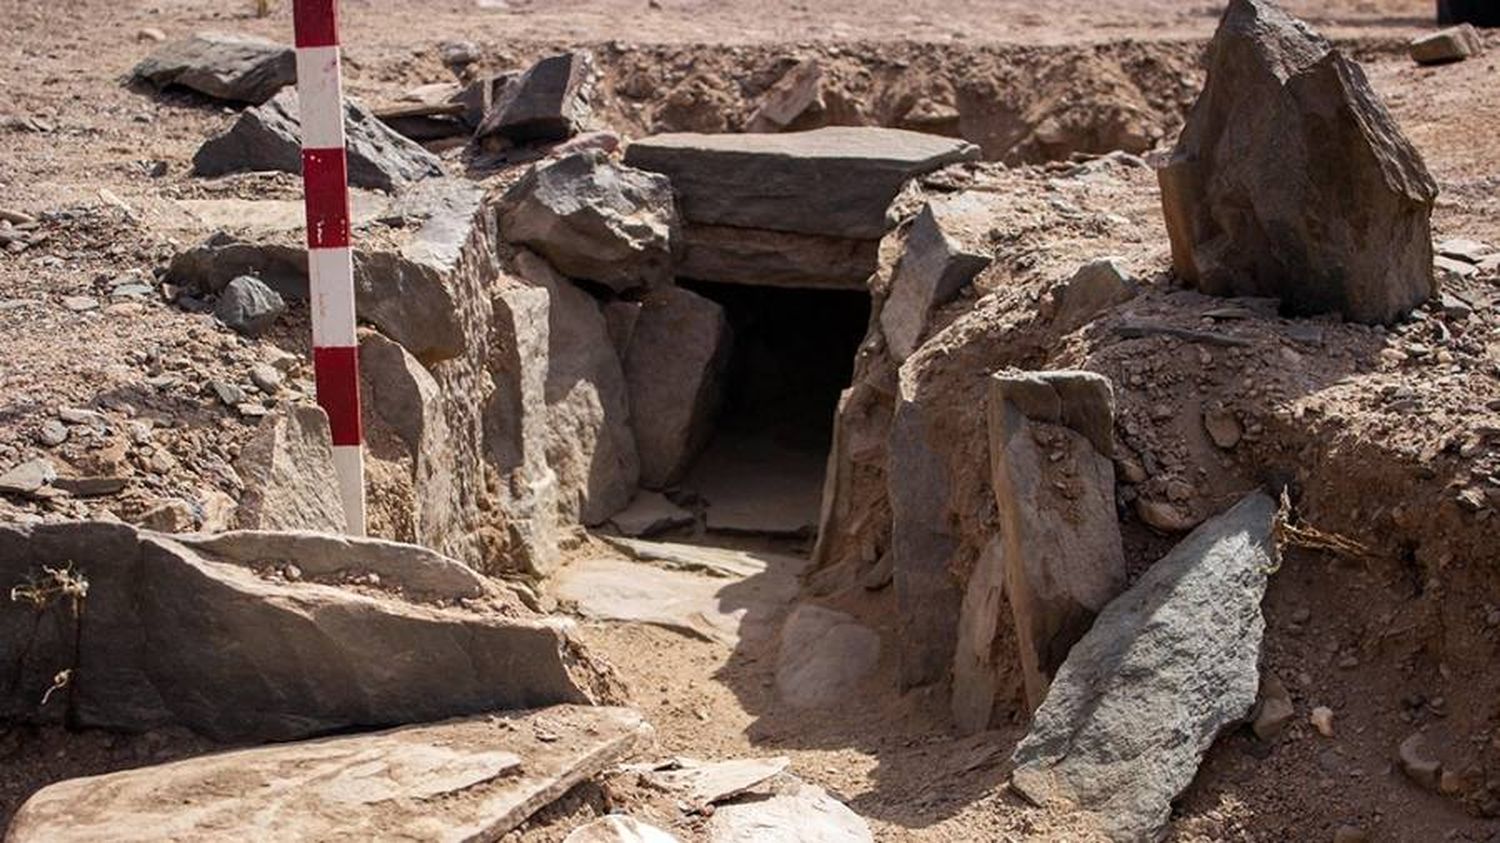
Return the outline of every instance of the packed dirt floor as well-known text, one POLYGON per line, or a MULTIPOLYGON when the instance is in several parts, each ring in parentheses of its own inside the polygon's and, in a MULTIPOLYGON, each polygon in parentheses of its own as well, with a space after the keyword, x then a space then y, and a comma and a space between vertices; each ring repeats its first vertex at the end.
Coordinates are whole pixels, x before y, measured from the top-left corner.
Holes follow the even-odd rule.
MULTIPOLYGON (((1481 784, 1500 775, 1500 331, 1500 281, 1493 267, 1463 287, 1474 308, 1456 331, 1438 309, 1390 331, 1329 325, 1329 340, 1294 351, 1246 328, 1271 356, 1207 362, 1165 339, 1148 350, 1098 347, 1076 336, 1048 359, 1092 364, 1115 375, 1123 429, 1177 398, 1172 385, 1212 369, 1215 388, 1234 389, 1249 432, 1242 454, 1306 449, 1314 483, 1346 485, 1323 494, 1313 524, 1365 544, 1362 558, 1302 548, 1287 557, 1266 598, 1266 667, 1286 682, 1299 715, 1285 738, 1269 746, 1244 729, 1219 739, 1171 821, 1169 840, 1330 840, 1346 825, 1379 840, 1500 842, 1500 799, 1481 784), (1396 767, 1394 748, 1417 727, 1471 780, 1449 794, 1415 788, 1396 767), (1424 518, 1464 533, 1406 546, 1387 538, 1420 534, 1424 518), (1334 737, 1319 735, 1306 716, 1317 705, 1336 712, 1334 737), (1334 361, 1302 367, 1300 354, 1334 361)), ((290 40, 289 10, 258 20, 240 0, 0 0, 0 204, 42 221, 24 248, 0 251, 0 470, 31 457, 44 422, 60 407, 92 407, 125 436, 77 436, 52 451, 87 474, 129 473, 137 480, 119 496, 21 504, 0 498, 0 518, 113 516, 133 523, 171 498, 198 501, 197 524, 213 521, 202 505, 231 494, 226 471, 256 421, 216 402, 208 385, 266 363, 288 369, 282 400, 312 395, 311 368, 283 360, 308 354, 305 304, 262 342, 251 342, 155 296, 111 295, 131 280, 155 287, 152 273, 205 231, 177 202, 203 198, 301 198, 297 178, 285 174, 195 179, 188 163, 202 140, 231 121, 229 110, 185 94, 150 95, 120 81, 152 45, 137 34, 155 28, 172 38, 211 28, 290 40)), ((519 67, 557 47, 593 47, 606 72, 605 123, 626 136, 670 129, 730 130, 788 57, 818 56, 869 115, 896 113, 897 88, 950 91, 981 75, 996 85, 1036 86, 1035 109, 1120 91, 1145 128, 1142 149, 1170 144, 1203 78, 1195 62, 1223 4, 1172 0, 846 0, 651 0, 345 0, 342 6, 349 92, 385 104, 415 85, 449 80, 435 45, 459 37, 481 45, 488 68, 519 67), (1105 65, 1104 77, 1053 79, 1028 67, 1066 68, 1105 65)), ((617 668, 658 737, 660 754, 714 758, 789 755, 795 774, 827 789, 868 821, 880 841, 1079 840, 1073 828, 1006 791, 1009 755, 1026 724, 960 738, 938 688, 897 694, 893 647, 858 692, 836 707, 807 711, 776 701, 774 641, 749 635, 735 647, 647 624, 585 623, 584 640, 617 668)), ((1441 185, 1433 234, 1500 244, 1500 38, 1487 34, 1488 55, 1454 65, 1421 69, 1406 57, 1404 39, 1431 26, 1427 0, 1287 0, 1286 7, 1350 47, 1441 185)), ((209 746, 184 732, 127 737, 0 725, 0 828, 29 795, 52 781, 180 757, 209 746)), ((1113 163, 1106 179, 1069 195, 1089 213, 1121 220, 1106 239, 1149 277, 1166 272, 1170 255, 1150 172, 1113 163)), ((618 806, 693 840, 702 821, 621 776, 575 791, 575 803, 543 814, 518 839, 560 841, 578 819, 618 806)), ((1069 150, 997 131, 977 178, 1024 192, 1070 176, 1069 150)), ((836 605, 883 634, 893 624, 889 589, 839 592, 836 605)), ((689 529, 668 538, 808 555, 812 538, 727 538, 689 529)), ((1136 519, 1122 526, 1135 574, 1173 544, 1136 519)), ((1243 491, 1203 472, 1186 502, 1212 511, 1243 491)), ((1025 256, 1061 273, 1100 255, 1084 233, 1067 252, 1025 256)), ((1018 259, 1032 233, 1020 212, 1001 224, 1018 259)), ((1149 430, 1129 439, 1168 451, 1200 446, 1152 440, 1149 430)), ((1207 311, 1212 302, 1174 300, 1162 310, 1207 311)), ((569 552, 581 558, 605 547, 590 537, 569 552)), ((460 150, 448 149, 444 166, 462 173, 460 150)))

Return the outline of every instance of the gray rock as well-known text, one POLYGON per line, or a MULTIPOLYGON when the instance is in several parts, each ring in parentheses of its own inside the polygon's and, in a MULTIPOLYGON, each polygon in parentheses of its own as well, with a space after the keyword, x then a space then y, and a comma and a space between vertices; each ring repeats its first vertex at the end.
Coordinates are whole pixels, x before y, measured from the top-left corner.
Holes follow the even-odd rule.
POLYGON ((803 288, 832 288, 865 291, 878 263, 878 240, 865 240, 723 226, 688 224, 681 233, 682 250, 678 259, 676 273, 681 277, 720 282, 803 288))
POLYGON ((663 769, 658 767, 642 774, 642 779, 652 786, 675 795, 692 806, 714 805, 754 789, 786 771, 790 766, 790 759, 784 756, 763 759, 741 759, 718 762, 705 762, 689 758, 676 758, 663 769))
POLYGON ((499 840, 572 788, 650 744, 652 731, 637 712, 625 708, 559 706, 525 714, 496 715, 382 732, 239 750, 51 785, 34 795, 18 812, 8 836, 18 842, 109 838, 118 841, 188 840, 212 838, 305 840, 358 839, 499 840))
POLYGON ((980 150, 964 141, 886 128, 833 127, 785 134, 667 134, 636 140, 626 149, 625 164, 668 175, 680 198, 679 214, 689 223, 763 229, 866 240, 877 239, 895 224, 888 207, 907 180, 959 161, 977 160, 980 150))
POLYGON ((960 728, 972 732, 990 729, 1006 674, 1014 672, 1007 640, 1015 641, 1027 708, 1040 706, 1052 678, 1097 615, 1125 587, 1126 565, 1116 511, 1112 448, 1113 398, 1107 378, 1081 370, 998 374, 990 382, 988 425, 993 487, 1001 535, 970 578, 960 617, 954 672, 954 713, 960 728), (997 609, 1008 603, 1012 630, 998 630, 997 609))
POLYGON ((268 395, 275 395, 280 389, 284 380, 284 375, 278 370, 269 364, 257 364, 251 367, 250 374, 251 382, 264 393, 268 395))
MULTIPOLYGON (((289 740, 354 727, 373 728, 505 709, 603 701, 612 693, 608 678, 572 638, 568 623, 420 603, 393 594, 358 593, 308 582, 280 583, 262 577, 246 565, 300 558, 305 539, 289 534, 257 539, 241 552, 230 551, 237 534, 225 534, 197 547, 119 524, 73 523, 27 527, 0 525, 0 582, 19 583, 68 562, 88 583, 86 624, 76 624, 66 598, 39 607, 9 600, 0 605, 0 648, 25 655, 0 667, 0 716, 12 722, 69 722, 77 726, 136 731, 177 724, 218 740, 289 740), (60 669, 73 670, 69 687, 42 705, 43 695, 60 669), (37 611, 56 617, 38 624, 37 611)), ((344 537, 313 537, 313 554, 329 569, 363 571, 366 556, 388 556, 390 543, 344 537)), ((450 603, 464 592, 445 593, 450 603)))
POLYGON ((678 506, 657 492, 641 491, 635 495, 627 507, 611 516, 610 522, 623 535, 631 537, 646 537, 680 527, 692 525, 696 520, 693 513, 678 506))
POLYGON ((927 203, 911 224, 904 250, 893 275, 889 292, 880 314, 882 330, 893 359, 903 361, 914 351, 926 329, 932 311, 951 300, 990 264, 990 257, 961 232, 964 214, 987 209, 980 197, 970 193, 947 201, 927 203))
POLYGON ((285 87, 296 82, 295 52, 289 47, 256 37, 215 33, 200 33, 191 37, 162 45, 132 70, 133 78, 160 87, 181 86, 218 99, 256 104, 264 103, 285 87))
POLYGON ((668 282, 672 278, 674 236, 678 226, 671 185, 665 177, 615 164, 600 152, 574 154, 534 168, 508 191, 499 209, 500 233, 507 240, 536 250, 565 276, 602 283, 619 292, 640 286, 668 282))
POLYGON ((865 820, 822 789, 792 777, 788 778, 770 797, 751 796, 719 806, 707 823, 707 840, 711 843, 871 843, 874 839, 865 820))
POLYGON ((564 521, 596 526, 629 504, 640 478, 641 465, 631 424, 630 402, 621 362, 611 342, 598 302, 567 280, 559 276, 537 255, 522 251, 515 260, 522 277, 546 290, 549 297, 547 338, 546 411, 546 459, 557 479, 559 513, 564 521))
POLYGON ((223 289, 214 307, 215 317, 227 327, 247 336, 256 337, 265 333, 286 310, 285 303, 281 296, 257 278, 250 276, 239 276, 230 281, 223 289))
POLYGON ((360 372, 368 400, 368 411, 376 415, 414 452, 421 449, 428 428, 437 421, 439 388, 429 372, 399 344, 371 330, 361 335, 359 343, 360 372))
POLYGON ((98 310, 100 306, 100 302, 96 297, 90 296, 64 296, 61 300, 62 305, 68 310, 76 313, 80 313, 98 310))
POLYGON ((140 527, 162 533, 182 533, 194 530, 197 526, 197 519, 192 505, 183 500, 174 498, 162 502, 148 509, 135 520, 140 527))
POLYGON ((756 108, 747 121, 745 131, 755 133, 778 132, 804 127, 805 123, 815 120, 825 112, 825 105, 822 95, 823 70, 817 59, 809 58, 800 62, 789 70, 764 94, 756 108))
POLYGON ((563 843, 680 843, 679 838, 664 830, 622 814, 610 814, 588 823, 575 829, 564 839, 563 843))
POLYGON ((586 51, 553 56, 540 60, 506 88, 481 122, 475 137, 481 140, 493 137, 514 144, 562 140, 578 132, 590 117, 590 101, 595 74, 593 60, 586 51))
MULTIPOLYGON (((204 143, 194 155, 194 172, 201 176, 215 176, 246 171, 268 171, 301 172, 301 128, 296 91, 288 90, 261 105, 244 112, 228 130, 204 143)), ((354 99, 345 99, 345 128, 349 184, 353 186, 392 191, 409 183, 443 174, 439 160, 420 146, 393 131, 354 99)))
POLYGON ((37 441, 44 446, 53 447, 61 444, 66 441, 69 435, 69 429, 60 422, 54 419, 48 419, 42 423, 36 434, 37 441))
POLYGON ((1277 506, 1269 496, 1256 492, 1227 512, 1203 524, 1105 608, 1059 670, 1026 736, 1015 750, 1011 786, 1033 803, 1046 806, 1071 805, 1113 840, 1155 839, 1165 827, 1173 800, 1190 784, 1206 751, 1223 728, 1246 719, 1256 701, 1264 620, 1260 606, 1276 555, 1272 535, 1277 506))
POLYGON ((18 465, 0 474, 0 494, 31 495, 51 483, 57 476, 56 469, 49 459, 35 459, 18 465))
POLYGON ((105 476, 85 476, 83 477, 59 478, 53 482, 54 487, 80 498, 107 496, 117 494, 125 489, 129 481, 127 477, 105 476))
POLYGON ((281 408, 262 419, 250 440, 245 443, 234 467, 245 484, 237 516, 238 526, 244 529, 286 530, 308 530, 338 533, 347 528, 346 514, 337 487, 330 430, 327 415, 317 406, 294 405, 281 408))
POLYGON ((811 604, 801 604, 792 611, 783 628, 777 656, 775 678, 778 695, 784 702, 796 708, 828 707, 850 702, 860 683, 873 672, 879 661, 881 646, 879 635, 847 614, 811 604))
POLYGON ((1478 32, 1473 25, 1467 23, 1413 38, 1409 44, 1409 53, 1413 61, 1420 65, 1442 64, 1460 61, 1483 52, 1483 43, 1478 32))
POLYGON ((1290 314, 1339 313, 1353 321, 1389 324, 1435 293, 1430 218, 1438 187, 1421 158, 1369 84, 1361 68, 1324 39, 1267 0, 1232 0, 1210 47, 1207 83, 1167 164, 1158 171, 1175 272, 1183 280, 1213 295, 1277 297, 1290 314), (1272 171, 1288 174, 1286 178, 1265 179, 1272 171), (1357 212, 1349 203, 1352 195, 1360 196, 1357 212))
POLYGON ((1104 258, 1090 262, 1079 268, 1060 289, 1054 318, 1060 330, 1065 332, 1074 330, 1089 322, 1102 311, 1130 299, 1138 292, 1139 284, 1117 258, 1104 258))
POLYGON ((1467 238, 1460 237, 1445 240, 1438 244, 1436 248, 1440 256, 1474 264, 1478 264, 1488 257, 1496 253, 1495 249, 1487 244, 1467 238))
POLYGON ((661 489, 680 479, 707 442, 722 396, 722 378, 732 343, 731 330, 722 307, 704 297, 676 287, 664 287, 648 292, 625 361, 625 372, 640 464, 640 484, 649 489, 661 489))

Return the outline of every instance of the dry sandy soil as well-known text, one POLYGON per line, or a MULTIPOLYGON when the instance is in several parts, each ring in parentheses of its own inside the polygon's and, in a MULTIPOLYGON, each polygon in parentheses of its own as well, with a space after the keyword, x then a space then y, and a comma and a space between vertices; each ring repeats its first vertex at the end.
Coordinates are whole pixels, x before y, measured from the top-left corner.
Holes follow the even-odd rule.
MULTIPOLYGON (((199 142, 232 119, 228 110, 177 94, 159 98, 123 87, 120 77, 151 48, 137 33, 151 27, 173 37, 215 28, 290 39, 289 11, 254 20, 248 0, 73 0, 53 4, 0 0, 0 206, 39 217, 45 238, 21 252, 0 253, 0 302, 25 302, 0 308, 0 469, 36 454, 35 433, 57 407, 92 406, 132 433, 129 455, 88 439, 69 441, 54 453, 100 474, 126 466, 139 480, 109 502, 56 501, 42 511, 75 518, 110 513, 129 521, 165 498, 234 491, 224 471, 250 426, 207 394, 208 379, 235 379, 279 348, 304 353, 305 312, 297 313, 266 343, 251 343, 156 299, 110 301, 110 286, 130 272, 143 279, 201 233, 174 209, 173 199, 234 196, 297 198, 291 177, 196 180, 187 165, 199 142), (70 295, 99 296, 102 310, 76 314, 61 304, 70 295)), ((1408 547, 1401 558, 1351 562, 1308 552, 1290 558, 1268 595, 1268 663, 1291 687, 1301 721, 1285 741, 1269 747, 1240 732, 1219 741, 1173 822, 1173 839, 1328 840, 1341 825, 1359 826, 1380 839, 1500 841, 1500 820, 1480 817, 1476 805, 1416 789, 1392 766, 1391 754, 1403 735, 1424 724, 1491 767, 1500 759, 1500 576, 1466 571, 1434 591, 1426 573, 1451 561, 1416 559, 1408 547), (1304 720, 1314 704, 1337 712, 1336 738, 1321 738, 1304 720)), ((752 3, 699 0, 508 0, 499 3, 344 0, 349 89, 371 100, 392 100, 412 84, 450 79, 435 55, 438 41, 464 37, 486 48, 488 65, 505 66, 559 44, 613 44, 624 68, 636 54, 675 87, 701 67, 714 79, 778 53, 818 55, 856 70, 883 55, 936 56, 960 67, 970 53, 1024 62, 1027 46, 1086 51, 1127 39, 1163 43, 1161 67, 1173 68, 1212 32, 1221 3, 1166 0, 929 0, 762 0, 752 3)), ((1004 792, 1008 753, 1023 726, 965 739, 952 735, 937 695, 895 696, 887 669, 842 711, 806 714, 779 707, 770 688, 773 656, 750 646, 736 651, 651 628, 596 627, 588 640, 619 668, 660 737, 663 756, 791 755, 795 772, 846 799, 885 840, 1076 839, 1071 831, 1004 792)), ((1355 40, 1373 81, 1443 186, 1433 233, 1500 243, 1499 42, 1490 35, 1490 57, 1438 69, 1417 69, 1389 44, 1429 25, 1428 0, 1290 0, 1286 5, 1332 35, 1355 40)), ((1379 389, 1345 403, 1367 429, 1418 455, 1444 450, 1452 429, 1496 422, 1500 396, 1500 316, 1494 307, 1472 329, 1481 362, 1456 386, 1429 368, 1386 366, 1379 389), (1390 410, 1408 383, 1436 409, 1416 417, 1390 410)), ((0 729, 0 824, 31 791, 54 779, 170 758, 199 747, 180 734, 133 739, 0 729)), ((1144 231, 1142 253, 1164 266, 1165 239, 1150 202, 1115 209, 1144 231)), ((878 593, 846 607, 879 629, 891 607, 878 593)), ((1167 546, 1138 526, 1128 534, 1137 565, 1167 546)), ((647 800, 640 809, 690 835, 694 824, 647 800)), ((1493 518, 1467 538, 1500 544, 1493 518)), ((654 116, 617 115, 626 130, 661 122, 654 116)), ((1177 92, 1159 92, 1161 114, 1187 103, 1177 92)), ((1346 521, 1358 521, 1360 490, 1351 488, 1346 521)), ((306 370, 295 370, 290 388, 310 392, 306 370)), ((526 836, 556 840, 561 821, 526 836)), ((1197 84, 1189 62, 1181 65, 1187 91, 1197 84)), ((0 519, 21 510, 0 502, 0 519)))

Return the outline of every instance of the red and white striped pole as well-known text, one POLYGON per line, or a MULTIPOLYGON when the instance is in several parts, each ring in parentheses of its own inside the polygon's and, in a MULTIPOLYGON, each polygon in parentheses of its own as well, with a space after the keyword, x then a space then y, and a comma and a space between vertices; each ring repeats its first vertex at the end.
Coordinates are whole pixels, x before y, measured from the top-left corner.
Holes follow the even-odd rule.
POLYGON ((365 535, 365 509, 356 325, 340 61, 336 0, 293 0, 299 109, 302 129, 302 161, 305 195, 314 365, 318 402, 329 417, 337 479, 347 518, 347 533, 365 535))

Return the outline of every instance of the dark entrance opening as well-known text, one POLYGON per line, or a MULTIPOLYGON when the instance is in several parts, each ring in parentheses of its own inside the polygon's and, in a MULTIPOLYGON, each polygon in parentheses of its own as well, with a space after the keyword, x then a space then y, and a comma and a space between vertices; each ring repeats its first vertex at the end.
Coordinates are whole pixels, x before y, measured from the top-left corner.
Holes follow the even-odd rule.
POLYGON ((850 385, 856 351, 866 332, 870 309, 869 295, 861 290, 823 290, 685 281, 682 285, 723 305, 734 333, 733 350, 726 376, 724 398, 713 438, 681 486, 698 495, 706 506, 706 526, 713 531, 809 536, 816 528, 825 469, 839 395, 850 385))

